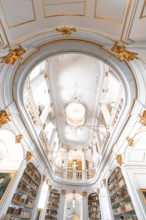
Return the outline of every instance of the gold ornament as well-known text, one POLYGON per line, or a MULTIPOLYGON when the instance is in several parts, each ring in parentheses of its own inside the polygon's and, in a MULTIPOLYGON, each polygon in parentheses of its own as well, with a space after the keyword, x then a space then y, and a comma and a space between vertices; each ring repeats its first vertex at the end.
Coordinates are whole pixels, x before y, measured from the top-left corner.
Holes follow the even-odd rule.
POLYGON ((61 192, 62 195, 65 195, 66 194, 66 190, 62 189, 61 192))
POLYGON ((106 179, 102 179, 102 185, 106 187, 106 179))
POLYGON ((45 182, 46 180, 46 176, 44 174, 42 177, 42 181, 45 182))
POLYGON ((121 166, 123 162, 122 161, 122 155, 121 154, 117 154, 115 158, 116 158, 117 163, 121 166))
POLYGON ((128 146, 133 146, 134 144, 134 140, 129 137, 126 137, 127 143, 128 141, 128 146))
POLYGON ((19 134, 21 135, 17 135, 15 138, 15 142, 16 144, 21 142, 23 135, 19 134))
POLYGON ((49 190, 53 189, 52 188, 52 185, 49 185, 49 190))
POLYGON ((139 122, 144 126, 146 126, 146 110, 144 110, 142 115, 140 115, 140 121, 139 122))
POLYGON ((9 119, 10 114, 9 116, 5 110, 1 110, 3 111, 0 111, 0 127, 4 126, 3 125, 8 123, 9 121, 10 123, 10 117, 9 119))
POLYGON ((32 153, 29 151, 27 151, 25 159, 27 162, 32 158, 32 153))
POLYGON ((116 54, 117 52, 116 58, 118 59, 123 58, 128 62, 135 59, 135 58, 138 59, 136 55, 138 54, 134 53, 133 53, 126 50, 124 46, 117 45, 117 43, 116 43, 111 47, 111 51, 115 52, 116 54))
POLYGON ((6 64, 13 65, 17 60, 21 60, 23 58, 20 56, 26 53, 26 51, 23 47, 19 46, 21 47, 11 50, 13 49, 10 49, 9 54, 3 57, 2 56, 2 61, 1 62, 6 64))
POLYGON ((82 196, 84 199, 87 195, 87 192, 85 191, 82 192, 82 196))
POLYGON ((67 26, 65 26, 61 28, 57 28, 56 31, 57 32, 61 33, 63 36, 68 37, 74 32, 76 32, 76 29, 75 28, 71 28, 67 26))

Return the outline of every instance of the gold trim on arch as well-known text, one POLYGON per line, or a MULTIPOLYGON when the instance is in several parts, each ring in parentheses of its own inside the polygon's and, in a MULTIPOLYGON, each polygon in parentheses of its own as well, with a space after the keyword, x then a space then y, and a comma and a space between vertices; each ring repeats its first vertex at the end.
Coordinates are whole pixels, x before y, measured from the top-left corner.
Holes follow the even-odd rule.
MULTIPOLYGON (((94 18, 98 18, 96 19, 104 20, 108 22, 119 24, 122 24, 124 19, 124 15, 127 14, 127 12, 128 10, 129 11, 127 6, 129 2, 127 3, 125 3, 124 11, 122 17, 121 21, 119 21, 112 19, 100 16, 97 16, 96 11, 97 4, 97 0, 95 0, 94 15, 93 19, 94 18), (126 10, 126 7, 128 9, 126 10), (126 11, 126 13, 124 12, 126 11)), ((131 0, 127 0, 129 1, 131 0)))
POLYGON ((15 25, 10 25, 9 23, 6 15, 5 12, 3 5, 3 0, 0 0, 0 3, 2 10, 3 13, 8 27, 11 28, 12 28, 25 24, 35 21, 36 21, 36 16, 34 2, 36 0, 31 0, 33 13, 34 19, 29 20, 21 23, 19 23, 15 25))
MULTIPOLYGON (((63 14, 59 14, 49 15, 51 16, 47 15, 46 14, 44 0, 42 0, 42 1, 43 10, 44 18, 48 18, 62 16, 86 16, 86 0, 84 0, 83 4, 84 2, 84 13, 82 14, 65 14, 61 13, 63 14)), ((74 2, 70 3, 71 4, 74 2)))
POLYGON ((142 19, 146 17, 146 13, 145 15, 143 15, 145 7, 146 7, 146 0, 144 0, 144 1, 140 15, 139 19, 142 19))

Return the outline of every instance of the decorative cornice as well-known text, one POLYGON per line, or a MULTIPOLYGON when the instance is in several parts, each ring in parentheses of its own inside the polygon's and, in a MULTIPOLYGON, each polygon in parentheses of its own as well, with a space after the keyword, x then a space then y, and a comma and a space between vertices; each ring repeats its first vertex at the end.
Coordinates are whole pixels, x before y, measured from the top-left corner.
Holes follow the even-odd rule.
POLYGON ((118 59, 123 58, 128 62, 134 60, 135 58, 138 59, 136 55, 138 54, 134 53, 133 53, 126 50, 124 46, 117 45, 117 43, 116 43, 111 47, 111 51, 115 52, 117 55, 115 57, 118 59))
POLYGON ((26 51, 23 47, 19 46, 21 47, 12 50, 11 48, 9 52, 8 54, 9 55, 7 55, 3 57, 2 58, 1 62, 6 64, 13 65, 14 65, 17 60, 21 60, 23 58, 21 56, 26 53, 26 51))
POLYGON ((65 27, 58 28, 57 27, 56 32, 58 32, 62 34, 63 36, 68 37, 73 33, 77 31, 76 30, 75 28, 71 28, 67 26, 63 26, 65 27))
POLYGON ((3 111, 0 111, 0 127, 1 127, 5 124, 6 124, 11 121, 9 117, 10 115, 9 116, 5 110, 1 110, 3 111))
POLYGON ((15 138, 15 142, 16 144, 21 142, 23 135, 21 133, 19 136, 18 134, 15 138))

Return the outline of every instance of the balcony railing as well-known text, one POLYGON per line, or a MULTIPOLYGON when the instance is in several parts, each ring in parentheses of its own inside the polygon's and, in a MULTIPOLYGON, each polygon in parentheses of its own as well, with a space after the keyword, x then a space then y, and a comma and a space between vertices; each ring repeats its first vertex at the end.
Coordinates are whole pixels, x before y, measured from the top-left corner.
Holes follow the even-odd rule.
POLYGON ((92 181, 90 180, 94 179, 95 173, 96 175, 97 168, 93 168, 85 170, 85 171, 73 169, 74 170, 69 170, 63 169, 63 168, 58 166, 54 166, 53 170, 55 174, 56 178, 56 179, 66 181, 66 182, 79 183, 79 182, 82 183, 87 182, 85 183, 92 181))

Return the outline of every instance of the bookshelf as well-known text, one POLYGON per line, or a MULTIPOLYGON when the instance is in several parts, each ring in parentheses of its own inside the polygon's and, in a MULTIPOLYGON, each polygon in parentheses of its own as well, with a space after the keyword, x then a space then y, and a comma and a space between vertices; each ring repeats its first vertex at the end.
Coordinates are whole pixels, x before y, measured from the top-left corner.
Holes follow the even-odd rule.
POLYGON ((128 220, 138 220, 138 219, 135 212, 134 207, 131 200, 124 178, 122 174, 121 169, 120 167, 117 167, 113 172, 108 180, 108 188, 110 196, 112 207, 114 218, 116 220, 121 220, 119 219, 128 220))
POLYGON ((89 219, 92 220, 101 220, 100 206, 99 201, 99 197, 97 193, 91 193, 88 197, 88 207, 89 219))
POLYGON ((46 211, 45 220, 59 220, 58 215, 59 206, 60 198, 60 194, 57 190, 53 189, 54 190, 51 190, 49 197, 46 211))
POLYGON ((31 219, 32 216, 31 216, 34 206, 34 205, 41 181, 41 176, 40 174, 33 164, 31 162, 29 163, 28 163, 26 168, 25 169, 17 187, 16 191, 14 194, 9 207, 6 215, 7 219, 31 219))

